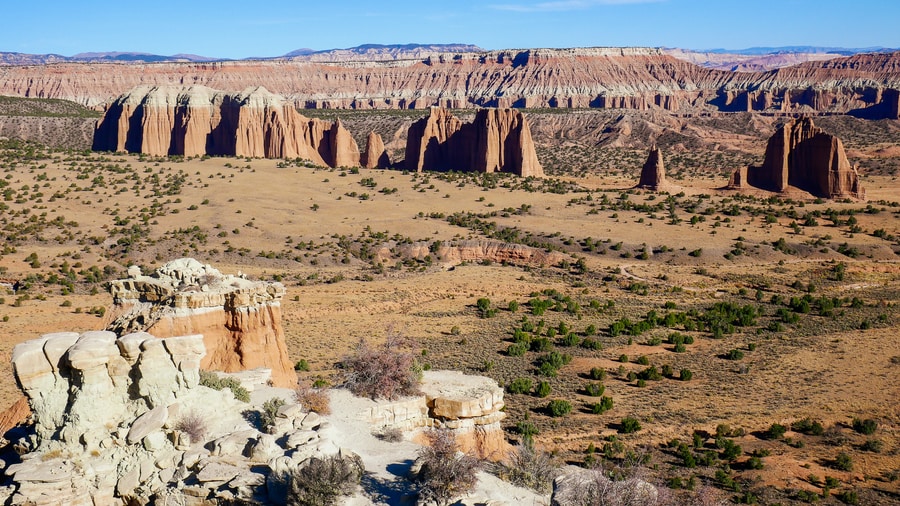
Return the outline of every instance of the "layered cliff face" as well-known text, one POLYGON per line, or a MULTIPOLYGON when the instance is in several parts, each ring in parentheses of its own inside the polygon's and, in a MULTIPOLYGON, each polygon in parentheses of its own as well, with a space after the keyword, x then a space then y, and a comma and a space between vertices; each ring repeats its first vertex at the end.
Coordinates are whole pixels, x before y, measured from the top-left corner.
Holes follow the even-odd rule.
POLYGON ((851 113, 874 118, 898 118, 896 94, 900 87, 900 53, 865 54, 819 62, 809 62, 768 72, 731 72, 705 68, 649 48, 579 48, 442 54, 422 59, 383 62, 349 61, 332 63, 273 61, 136 64, 58 64, 50 66, 0 66, 0 95, 66 99, 90 106, 104 106, 135 86, 193 83, 234 93, 252 86, 264 86, 302 108, 423 109, 433 106, 456 108, 479 107, 509 107, 614 108, 684 110, 757 110, 795 112, 809 111, 851 113))
POLYGON ((432 108, 428 116, 416 122, 408 128, 405 165, 408 170, 422 171, 427 170, 446 171, 509 172, 525 177, 543 177, 543 170, 537 158, 528 123, 521 112, 509 109, 483 109, 478 111, 472 123, 465 124, 444 108, 432 108))
POLYGON ((823 198, 850 198, 865 199, 865 191, 860 187, 858 172, 848 161, 840 139, 815 126, 809 117, 794 120, 784 125, 769 139, 763 165, 749 167, 744 171, 738 171, 732 177, 730 185, 737 188, 749 186, 781 193, 792 186, 823 198))
POLYGON ((303 158, 319 165, 355 167, 359 165, 359 150, 352 137, 339 121, 332 124, 316 119, 309 119, 298 113, 293 105, 262 87, 249 88, 237 94, 229 94, 201 86, 140 86, 121 96, 110 105, 95 129, 93 150, 138 152, 157 156, 174 155, 194 156, 203 154, 271 158, 303 158))
POLYGON ((296 375, 289 360, 282 326, 280 301, 286 293, 282 284, 250 281, 240 276, 224 275, 215 269, 188 258, 171 261, 149 276, 145 276, 135 269, 129 271, 129 278, 110 282, 110 290, 119 313, 107 329, 119 334, 142 331, 162 337, 190 334, 202 334, 207 353, 201 365, 203 369, 231 372, 264 367, 272 370, 272 381, 275 385, 288 388, 296 386, 296 375))

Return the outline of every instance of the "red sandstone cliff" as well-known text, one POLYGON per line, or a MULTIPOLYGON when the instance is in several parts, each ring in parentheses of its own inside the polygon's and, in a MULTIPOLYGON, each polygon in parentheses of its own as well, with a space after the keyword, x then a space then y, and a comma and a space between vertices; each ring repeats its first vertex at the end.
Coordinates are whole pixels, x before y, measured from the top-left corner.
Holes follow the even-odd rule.
POLYGON ((262 87, 249 88, 238 94, 229 94, 201 86, 140 86, 123 95, 110 105, 95 129, 93 150, 139 152, 157 156, 170 155, 192 156, 205 154, 273 158, 303 158, 319 165, 356 167, 359 163, 359 150, 351 135, 338 121, 332 124, 316 119, 309 119, 298 113, 292 104, 262 87))
POLYGON ((815 126, 810 118, 800 118, 787 123, 777 130, 768 142, 763 165, 737 171, 732 177, 729 185, 736 188, 751 186, 762 189, 779 192, 785 191, 790 186, 806 191, 818 197, 829 198, 854 198, 865 199, 865 191, 859 186, 859 178, 856 168, 851 166, 847 158, 840 139, 815 126))
POLYGON ((446 171, 509 172, 525 177, 543 177, 543 170, 537 158, 529 127, 524 115, 519 111, 508 109, 482 109, 477 112, 472 123, 464 123, 444 108, 432 108, 428 116, 412 124, 408 129, 405 164, 407 169, 418 171, 429 170, 446 171))
POLYGON ((129 270, 130 278, 111 282, 110 289, 119 314, 107 328, 120 335, 143 330, 161 338, 202 333, 206 354, 200 365, 202 369, 232 372, 262 367, 272 369, 272 382, 277 386, 288 388, 296 387, 296 376, 288 356, 281 320, 280 301, 284 294, 284 287, 279 283, 253 282, 238 276, 223 275, 215 269, 188 258, 175 260, 158 269, 151 277, 129 270))
POLYGON ((768 72, 731 72, 704 68, 648 48, 578 48, 574 49, 539 49, 439 55, 417 60, 338 62, 245 61, 239 62, 132 64, 65 64, 0 67, 0 94, 31 97, 60 98, 91 106, 110 104, 120 94, 140 85, 201 85, 234 93, 251 86, 263 86, 304 108, 426 108, 431 106, 458 107, 586 107, 677 110, 692 109, 742 110, 848 112, 868 117, 899 118, 900 53, 863 54, 820 62, 809 62, 768 72))

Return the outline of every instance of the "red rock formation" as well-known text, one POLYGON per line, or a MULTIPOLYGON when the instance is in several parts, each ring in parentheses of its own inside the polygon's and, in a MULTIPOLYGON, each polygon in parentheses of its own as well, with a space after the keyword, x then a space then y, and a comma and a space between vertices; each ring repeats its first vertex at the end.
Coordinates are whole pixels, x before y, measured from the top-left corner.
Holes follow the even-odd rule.
POLYGON ((444 108, 432 108, 429 115, 411 125, 408 130, 405 165, 407 169, 416 171, 431 170, 445 171, 510 172, 525 177, 543 177, 543 170, 537 158, 528 123, 521 112, 509 109, 483 109, 478 111, 472 123, 465 124, 444 108))
POLYGON ((663 160, 661 152, 655 145, 649 150, 648 158, 643 166, 639 182, 636 188, 646 189, 656 191, 661 191, 668 185, 665 176, 665 172, 663 160))
POLYGON ((362 167, 371 169, 380 168, 388 168, 392 165, 381 136, 375 132, 370 132, 367 138, 366 150, 360 163, 362 167))
POLYGON ((15 403, 0 414, 0 435, 4 434, 15 426, 25 423, 31 413, 28 400, 25 396, 21 396, 15 403))
POLYGON ((63 63, 39 66, 0 66, 0 95, 67 99, 89 106, 103 106, 136 86, 193 83, 234 93, 251 86, 263 86, 306 108, 425 108, 430 106, 459 107, 596 107, 730 110, 731 99, 742 92, 769 93, 768 99, 750 101, 752 110, 846 112, 856 111, 860 116, 898 118, 896 107, 891 107, 889 90, 900 90, 900 53, 863 54, 820 62, 809 62, 768 72, 731 72, 704 68, 648 48, 581 48, 552 50, 544 49, 439 55, 420 60, 381 62, 330 62, 251 61, 229 62, 136 64, 63 63), (813 90, 830 90, 828 101, 808 91, 813 90))
POLYGON ((201 333, 207 352, 201 364, 202 369, 233 372, 261 367, 272 369, 272 382, 277 386, 289 388, 296 386, 296 376, 288 356, 281 320, 280 301, 284 294, 284 287, 279 283, 253 282, 238 276, 225 275, 192 259, 179 259, 168 263, 151 276, 129 271, 130 278, 111 282, 110 287, 118 314, 108 328, 120 335, 138 331, 148 332, 159 338, 201 333))
MULTIPOLYGON (((785 124, 769 139, 763 165, 749 167, 746 172, 746 184, 762 189, 779 192, 785 191, 790 186, 806 191, 818 197, 829 198, 865 198, 865 192, 859 185, 857 169, 851 166, 846 156, 840 139, 815 126, 810 118, 800 118, 785 124)), ((732 186, 743 186, 743 174, 736 173, 732 177, 732 186)))
POLYGON ((193 156, 206 154, 274 158, 303 158, 320 165, 356 167, 360 161, 358 147, 347 130, 338 122, 331 124, 302 116, 290 103, 260 87, 253 88, 231 95, 201 86, 156 86, 136 88, 115 100, 98 123, 95 131, 93 149, 100 151, 128 151, 160 156, 169 155, 193 156))

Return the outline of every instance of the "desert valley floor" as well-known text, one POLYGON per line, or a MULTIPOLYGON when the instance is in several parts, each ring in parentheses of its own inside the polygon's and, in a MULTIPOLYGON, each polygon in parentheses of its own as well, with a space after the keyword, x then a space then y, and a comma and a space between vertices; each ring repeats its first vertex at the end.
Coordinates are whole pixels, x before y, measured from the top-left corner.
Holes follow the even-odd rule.
MULTIPOLYGON (((526 110, 547 179, 523 179, 508 175, 316 168, 300 161, 212 157, 161 157, 116 153, 90 153, 76 134, 92 118, 89 110, 58 115, 73 123, 63 144, 74 149, 0 140, 1 279, 11 284, 0 297, 0 403, 9 407, 19 398, 9 362, 12 347, 46 332, 103 329, 114 312, 104 282, 121 277, 133 263, 148 272, 174 258, 188 255, 226 272, 282 282, 288 289, 282 305, 289 357, 310 365, 300 378, 335 383, 335 363, 362 338, 377 341, 396 331, 412 339, 421 366, 489 376, 507 389, 505 427, 512 442, 532 430, 539 445, 567 462, 625 461, 639 454, 658 481, 677 489, 701 479, 736 497, 750 492, 767 503, 796 501, 806 491, 821 493, 826 476, 838 480, 832 489, 857 491, 864 504, 889 504, 900 499, 900 391, 895 380, 900 368, 900 280, 897 178, 900 167, 900 124, 839 116, 816 118, 816 124, 843 138, 851 161, 859 164, 868 201, 816 199, 801 190, 781 194, 723 191, 732 170, 759 161, 779 118, 747 114, 686 118, 656 113, 526 110), (665 193, 633 190, 652 138, 662 149, 672 190, 665 193), (743 450, 723 475, 714 439, 734 440, 743 450), (552 398, 571 402, 571 414, 552 417, 545 407, 552 398), (680 444, 701 438, 692 456, 707 462, 686 466, 680 444), (878 422, 874 435, 853 430, 864 419, 878 422), (639 420, 641 429, 632 433, 621 430, 624 417, 639 420), (850 457, 852 466, 836 465, 840 454, 850 457), (599 406, 602 397, 611 398, 611 410, 599 406), (558 359, 552 371, 540 365, 558 359), (772 435, 774 424, 788 432, 772 435)), ((355 135, 377 130, 393 155, 400 155, 401 134, 418 113, 319 111, 325 118, 339 117, 355 135)), ((36 114, 9 114, 27 101, 7 102, 2 126, 49 142, 36 114)))

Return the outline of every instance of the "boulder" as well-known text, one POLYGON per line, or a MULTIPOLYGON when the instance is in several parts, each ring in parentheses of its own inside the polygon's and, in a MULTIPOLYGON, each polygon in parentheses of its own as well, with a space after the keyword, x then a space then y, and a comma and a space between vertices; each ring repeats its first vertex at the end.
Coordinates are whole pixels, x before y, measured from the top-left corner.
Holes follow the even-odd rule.
POLYGON ((136 419, 132 424, 127 435, 126 439, 129 444, 133 444, 139 442, 146 436, 152 432, 161 429, 165 424, 168 418, 168 410, 166 406, 158 406, 143 414, 136 419))
POLYGON ((119 334, 126 334, 118 343, 126 360, 132 360, 138 348, 152 345, 146 343, 147 333, 161 337, 177 337, 166 345, 169 363, 156 364, 161 368, 158 372, 147 371, 148 376, 176 374, 189 385, 199 382, 199 376, 189 372, 196 370, 194 361, 200 360, 200 369, 233 372, 262 368, 270 370, 272 382, 277 386, 291 388, 296 384, 296 374, 288 356, 281 319, 281 302, 286 290, 281 283, 249 280, 242 276, 226 275, 214 268, 190 258, 180 258, 167 263, 151 275, 112 281, 109 286, 115 306, 113 319, 107 328, 119 334), (194 337, 178 337, 202 334, 202 344, 207 352, 197 359, 196 348, 199 344, 194 337))
POLYGON ((407 169, 419 172, 426 170, 444 171, 509 172, 524 177, 543 177, 543 170, 538 160, 528 124, 523 113, 512 109, 479 109, 472 123, 465 124, 444 108, 432 107, 428 116, 414 123, 409 127, 407 135, 406 156, 404 164, 407 169))

